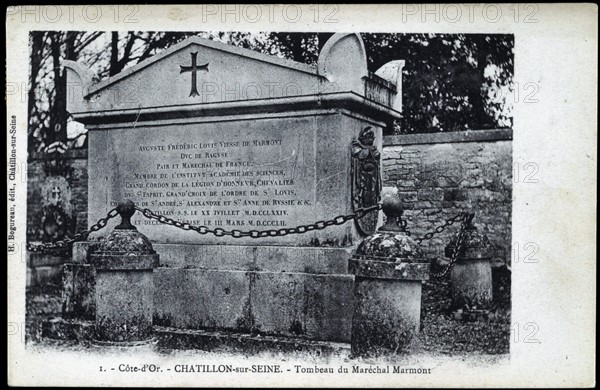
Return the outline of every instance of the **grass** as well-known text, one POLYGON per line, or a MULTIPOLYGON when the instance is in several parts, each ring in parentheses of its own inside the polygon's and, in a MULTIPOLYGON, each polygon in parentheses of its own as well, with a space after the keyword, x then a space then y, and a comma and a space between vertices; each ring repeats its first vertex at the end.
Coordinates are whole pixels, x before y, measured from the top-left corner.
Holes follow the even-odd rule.
POLYGON ((423 290, 423 299, 421 331, 417 348, 423 351, 445 354, 462 354, 466 353, 485 354, 502 354, 509 353, 510 329, 510 299, 505 296, 495 302, 488 315, 471 321, 465 321, 448 309, 451 303, 450 284, 447 280, 434 280, 425 284, 423 290))

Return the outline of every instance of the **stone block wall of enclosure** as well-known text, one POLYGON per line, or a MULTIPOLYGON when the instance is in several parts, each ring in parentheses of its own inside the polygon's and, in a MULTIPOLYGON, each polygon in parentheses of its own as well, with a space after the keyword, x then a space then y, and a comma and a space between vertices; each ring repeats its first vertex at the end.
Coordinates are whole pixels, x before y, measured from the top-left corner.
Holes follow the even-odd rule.
MULTIPOLYGON (((502 129, 447 133, 434 133, 385 136, 382 158, 383 186, 396 186, 406 209, 404 216, 407 220, 409 230, 414 237, 420 237, 442 223, 448 218, 462 211, 472 212, 476 214, 474 222, 479 231, 486 234, 497 247, 494 264, 509 264, 511 252, 512 151, 512 129, 502 129)), ((456 223, 427 242, 422 242, 427 255, 438 259, 444 257, 444 247, 458 230, 456 223)))

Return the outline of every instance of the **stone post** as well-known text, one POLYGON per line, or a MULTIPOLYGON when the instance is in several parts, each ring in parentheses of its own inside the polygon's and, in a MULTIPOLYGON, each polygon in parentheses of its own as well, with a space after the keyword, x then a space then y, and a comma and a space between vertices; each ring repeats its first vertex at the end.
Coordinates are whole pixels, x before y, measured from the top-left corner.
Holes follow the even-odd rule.
MULTIPOLYGON (((489 308, 492 301, 492 271, 491 266, 492 246, 487 236, 479 233, 471 221, 475 215, 471 214, 468 220, 462 245, 456 262, 450 274, 452 297, 452 308, 466 315, 474 315, 485 312, 489 308)), ((458 234, 450 242, 445 249, 445 257, 451 257, 455 250, 458 238, 458 234)))
POLYGON ((99 241, 90 254, 90 262, 96 267, 96 307, 95 340, 101 343, 120 345, 135 345, 149 341, 152 337, 153 301, 154 290, 153 279, 153 269, 158 266, 159 257, 152 248, 152 243, 129 222, 135 211, 134 204, 128 201, 119 205, 117 209, 122 219, 121 224, 117 226, 113 232, 99 241))
POLYGON ((355 275, 354 292, 354 309, 352 325, 351 348, 353 356, 369 356, 402 352, 407 351, 415 335, 419 333, 420 321, 422 281, 428 280, 430 271, 430 263, 426 261, 418 245, 405 230, 405 223, 400 219, 403 211, 400 201, 396 194, 384 196, 382 208, 387 218, 386 224, 375 233, 367 237, 358 247, 350 262, 350 272, 355 275))
POLYGON ((88 241, 73 243, 71 259, 71 262, 64 264, 63 269, 62 282, 63 286, 62 299, 62 318, 73 320, 84 320, 93 321, 95 318, 95 281, 96 277, 95 268, 89 262, 88 256, 89 248, 92 243, 88 241))

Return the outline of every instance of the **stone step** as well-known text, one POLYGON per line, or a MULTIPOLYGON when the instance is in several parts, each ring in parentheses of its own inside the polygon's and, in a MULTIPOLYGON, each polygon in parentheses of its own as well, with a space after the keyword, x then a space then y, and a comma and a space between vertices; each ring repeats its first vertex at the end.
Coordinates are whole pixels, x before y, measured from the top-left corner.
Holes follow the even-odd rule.
MULTIPOLYGON (((305 355, 321 356, 330 355, 341 355, 348 356, 350 352, 350 344, 345 343, 310 340, 302 338, 238 333, 233 332, 183 329, 169 327, 155 326, 153 345, 156 350, 200 350, 210 352, 214 352, 256 354, 261 352, 282 353, 301 353, 305 355)), ((60 318, 54 318, 42 322, 42 337, 51 339, 68 340, 93 343, 94 321, 68 320, 60 318)))
POLYGON ((70 340, 83 342, 84 341, 92 339, 94 331, 95 322, 74 319, 52 318, 42 322, 42 337, 47 338, 61 340, 70 340))
POLYGON ((168 349, 192 349, 216 352, 241 352, 253 354, 265 351, 273 352, 314 354, 318 356, 343 353, 350 354, 350 344, 335 342, 311 340, 295 337, 259 335, 218 331, 190 330, 165 327, 155 327, 155 334, 158 340, 158 347, 168 349))

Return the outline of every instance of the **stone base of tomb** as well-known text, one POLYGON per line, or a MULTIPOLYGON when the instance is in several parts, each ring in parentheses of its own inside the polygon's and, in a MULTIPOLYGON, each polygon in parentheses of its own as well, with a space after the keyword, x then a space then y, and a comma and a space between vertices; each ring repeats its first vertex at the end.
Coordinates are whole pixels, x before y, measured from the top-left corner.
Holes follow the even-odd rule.
POLYGON ((305 338, 338 342, 350 342, 353 304, 353 276, 345 274, 320 274, 296 272, 283 272, 171 268, 157 268, 156 273, 155 315, 154 320, 155 325, 187 329, 209 329, 305 338), (177 288, 166 288, 176 284, 177 288))
MULTIPOLYGON (((192 349, 213 352, 238 352, 248 354, 263 352, 282 353, 303 353, 318 356, 341 354, 350 355, 350 344, 333 342, 309 340, 304 338, 296 337, 272 336, 260 334, 250 334, 222 331, 193 330, 159 326, 154 326, 154 332, 155 336, 151 341, 152 346, 158 350, 176 349, 181 350, 192 349)), ((102 347, 104 346, 111 347, 111 344, 98 344, 93 338, 95 325, 94 321, 74 320, 68 320, 60 318, 54 318, 43 322, 42 327, 42 336, 47 339, 76 341, 82 343, 88 343, 94 346, 102 347)), ((115 346, 125 347, 121 342, 115 346)), ((132 347, 139 346, 131 344, 132 347)))
MULTIPOLYGON (((233 246, 222 245, 155 244, 155 248, 160 254, 160 266, 154 270, 154 325, 197 330, 209 329, 252 334, 256 333, 277 336, 301 337, 306 339, 339 342, 350 342, 354 301, 353 292, 354 276, 348 272, 348 263, 353 247, 309 247, 242 245, 233 246)), ((91 320, 95 319, 95 308, 85 311, 70 310, 79 302, 94 302, 95 276, 85 271, 92 266, 85 264, 75 264, 65 270, 65 290, 63 296, 63 318, 78 318, 91 320), (80 270, 76 273, 66 271, 80 270)), ((76 260, 84 263, 85 249, 80 243, 76 260)))

